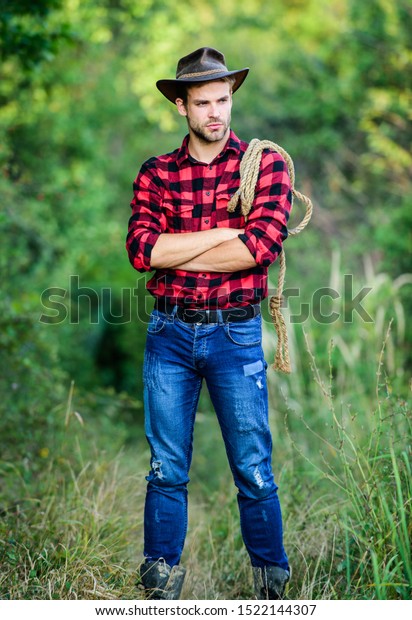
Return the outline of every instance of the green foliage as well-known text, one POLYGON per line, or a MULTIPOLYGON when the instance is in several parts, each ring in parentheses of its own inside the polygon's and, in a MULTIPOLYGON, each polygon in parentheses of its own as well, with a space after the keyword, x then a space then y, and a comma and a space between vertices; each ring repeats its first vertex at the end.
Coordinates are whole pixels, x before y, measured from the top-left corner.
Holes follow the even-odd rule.
POLYGON ((57 21, 55 11, 63 6, 62 0, 39 0, 34 3, 29 0, 3 0, 0 10, 0 58, 5 61, 11 58, 17 59, 23 70, 28 72, 34 69, 44 61, 53 59, 59 49, 59 45, 62 40, 71 40, 72 34, 68 24, 57 21))
MULTIPOLYGON (((132 181, 144 159, 177 147, 186 129, 173 106, 156 91, 155 80, 174 75, 177 58, 203 44, 224 50, 229 67, 251 66, 248 80, 234 97, 233 128, 243 139, 268 138, 286 147, 296 163, 297 187, 315 199, 313 223, 301 237, 287 241, 287 287, 299 287, 299 298, 291 297, 286 314, 298 315, 304 302, 311 311, 306 321, 289 324, 290 344, 295 371, 291 378, 271 375, 272 423, 279 429, 286 414, 290 438, 280 437, 275 453, 285 465, 280 475, 290 492, 286 507, 287 542, 297 551, 301 542, 290 533, 294 531, 308 544, 292 559, 297 580, 293 594, 317 598, 359 597, 406 598, 410 567, 407 539, 410 534, 410 429, 405 423, 409 393, 411 327, 407 320, 411 310, 410 110, 411 12, 407 0, 296 0, 286 3, 258 0, 217 2, 154 0, 135 1, 17 0, 0 4, 0 273, 2 285, 0 332, 0 408, 3 476, 0 562, 3 576, 1 598, 135 597, 131 570, 118 568, 127 558, 127 517, 111 503, 124 507, 135 486, 124 486, 117 496, 110 475, 114 455, 122 445, 142 446, 142 366, 146 317, 152 302, 144 292, 145 279, 131 270, 124 249, 132 181), (361 303, 373 321, 345 321, 344 274, 353 276, 353 295, 365 286, 372 289, 361 303), (340 318, 332 323, 316 318, 314 295, 322 286, 340 292, 339 300, 324 300, 323 315, 336 311, 340 318), (131 299, 130 320, 118 320, 128 293, 131 299), (327 442, 323 460, 312 457, 318 439, 327 442), (375 371, 382 360, 378 397, 381 414, 377 415, 375 371), (332 510, 345 512, 344 528, 335 523, 332 510), (110 290, 109 321, 103 300, 110 290), (100 502, 99 491, 111 507, 108 512, 100 502), (381 345, 386 338, 386 354, 381 360, 381 345), (107 519, 106 526, 97 514, 100 508, 107 519), (342 420, 335 403, 342 401, 342 420), (390 430, 393 444, 384 439, 390 430)), ((211 517, 194 539, 201 559, 212 567, 206 578, 195 563, 192 586, 201 598, 206 584, 211 597, 249 596, 251 588, 238 531, 234 498, 225 501, 224 452, 216 449, 218 430, 210 425, 208 400, 201 401, 194 469, 194 494, 201 507, 194 510, 194 524, 206 503, 211 517)), ((268 352, 272 355, 273 330, 265 330, 268 352)), ((132 456, 121 458, 122 472, 129 471, 132 456)), ((278 270, 271 268, 272 288, 278 270)))

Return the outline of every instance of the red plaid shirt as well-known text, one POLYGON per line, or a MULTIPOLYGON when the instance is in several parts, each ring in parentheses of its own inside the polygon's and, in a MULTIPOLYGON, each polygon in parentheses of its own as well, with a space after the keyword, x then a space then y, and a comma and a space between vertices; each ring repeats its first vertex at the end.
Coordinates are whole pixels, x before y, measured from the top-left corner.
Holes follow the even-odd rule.
POLYGON ((231 273, 193 272, 175 269, 157 269, 147 285, 148 290, 155 298, 162 298, 174 305, 201 308, 222 308, 258 303, 267 296, 267 268, 277 257, 281 250, 283 240, 287 237, 287 223, 291 206, 291 186, 286 163, 279 153, 264 150, 253 206, 246 222, 240 211, 239 203, 234 213, 227 212, 227 203, 240 184, 239 165, 248 144, 242 141, 231 131, 229 139, 221 153, 209 164, 198 162, 189 155, 187 135, 180 148, 169 154, 152 158, 144 163, 134 183, 134 197, 131 203, 132 211, 126 245, 131 263, 138 271, 151 271, 150 259, 152 250, 160 234, 171 233, 193 232, 219 227, 245 228, 245 234, 238 234, 256 260, 256 267, 231 273))

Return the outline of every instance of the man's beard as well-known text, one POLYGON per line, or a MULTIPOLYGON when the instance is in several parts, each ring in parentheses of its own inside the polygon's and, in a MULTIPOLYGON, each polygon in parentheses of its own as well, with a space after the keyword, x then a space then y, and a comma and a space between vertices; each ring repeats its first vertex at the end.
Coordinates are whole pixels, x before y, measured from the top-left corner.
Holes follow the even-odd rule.
MULTIPOLYGON (((217 142, 223 139, 230 125, 231 117, 229 117, 226 121, 220 120, 214 121, 217 123, 221 123, 222 127, 216 131, 211 131, 206 127, 194 122, 187 116, 188 125, 191 130, 197 138, 201 141, 205 143, 210 143, 217 142)), ((213 124, 213 120, 209 120, 207 124, 213 124)))

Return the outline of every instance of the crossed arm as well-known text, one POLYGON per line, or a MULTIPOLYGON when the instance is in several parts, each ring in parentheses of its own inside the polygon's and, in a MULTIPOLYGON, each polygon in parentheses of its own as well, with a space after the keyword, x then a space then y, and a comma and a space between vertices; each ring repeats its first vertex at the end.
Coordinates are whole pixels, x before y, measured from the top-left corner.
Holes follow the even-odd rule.
POLYGON ((150 161, 144 165, 135 182, 134 197, 131 204, 133 213, 129 221, 129 230, 126 245, 132 265, 140 272, 156 269, 167 269, 197 272, 221 272, 229 273, 255 268, 256 266, 267 267, 275 260, 281 251, 283 241, 287 236, 287 224, 292 198, 290 182, 286 164, 278 152, 263 153, 260 176, 256 187, 253 208, 250 212, 245 230, 226 227, 220 227, 202 231, 179 233, 163 233, 167 228, 166 216, 162 209, 162 195, 159 188, 161 184, 154 166, 150 161))
POLYGON ((151 267, 156 268, 163 268, 180 269, 188 271, 231 272, 252 268, 256 266, 256 262, 246 246, 237 236, 244 232, 244 229, 216 228, 197 232, 171 234, 165 233, 161 234, 153 248, 151 256, 151 267))

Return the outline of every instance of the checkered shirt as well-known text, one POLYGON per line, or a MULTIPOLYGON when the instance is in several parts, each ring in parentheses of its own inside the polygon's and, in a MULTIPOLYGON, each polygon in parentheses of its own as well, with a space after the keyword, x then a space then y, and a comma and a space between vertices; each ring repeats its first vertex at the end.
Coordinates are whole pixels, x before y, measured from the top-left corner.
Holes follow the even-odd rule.
POLYGON ((291 187, 286 163, 280 154, 268 150, 263 152, 259 176, 253 205, 246 222, 240 211, 240 203, 232 214, 227 211, 227 203, 240 184, 239 164, 249 144, 241 142, 232 130, 223 151, 209 164, 201 163, 192 158, 188 150, 188 135, 184 140, 181 147, 171 153, 150 159, 144 163, 133 185, 134 195, 131 205, 132 210, 126 244, 131 264, 138 272, 152 271, 150 262, 152 250, 160 234, 194 232, 219 227, 245 228, 245 232, 239 236, 257 262, 255 267, 230 273, 208 272, 193 272, 176 269, 157 269, 147 285, 148 291, 156 298, 162 298, 171 304, 195 308, 227 308, 258 303, 268 295, 267 284, 268 266, 275 261, 281 250, 283 241, 287 236, 287 223, 291 207, 291 187))

